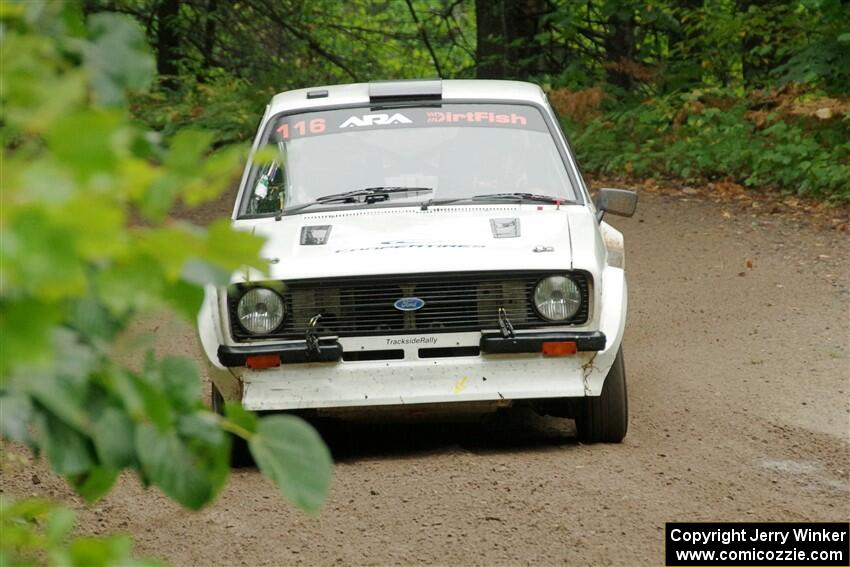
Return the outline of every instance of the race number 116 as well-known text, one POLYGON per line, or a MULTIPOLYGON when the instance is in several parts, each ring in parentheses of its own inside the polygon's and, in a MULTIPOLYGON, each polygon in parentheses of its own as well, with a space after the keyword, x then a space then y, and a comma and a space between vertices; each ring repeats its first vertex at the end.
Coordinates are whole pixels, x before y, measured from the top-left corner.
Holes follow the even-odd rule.
POLYGON ((300 120, 291 124, 285 123, 279 126, 276 131, 280 134, 283 139, 288 139, 292 136, 303 136, 309 134, 318 134, 323 133, 326 129, 326 123, 324 118, 316 118, 308 121, 304 120, 300 120))

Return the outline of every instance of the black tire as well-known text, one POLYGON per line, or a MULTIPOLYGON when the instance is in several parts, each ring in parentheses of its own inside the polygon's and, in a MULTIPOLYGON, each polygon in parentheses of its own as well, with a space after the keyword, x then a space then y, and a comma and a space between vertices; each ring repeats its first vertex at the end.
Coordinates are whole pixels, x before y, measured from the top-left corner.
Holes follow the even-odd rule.
POLYGON ((621 347, 605 380, 601 395, 582 399, 575 419, 579 440, 586 443, 620 443, 626 435, 628 427, 628 405, 625 369, 621 347))
MULTIPOLYGON (((246 441, 237 435, 229 434, 231 439, 231 466, 237 468, 245 467, 253 465, 253 461, 246 441)), ((224 401, 223 397, 215 384, 211 384, 211 410, 219 415, 224 415, 224 401)))

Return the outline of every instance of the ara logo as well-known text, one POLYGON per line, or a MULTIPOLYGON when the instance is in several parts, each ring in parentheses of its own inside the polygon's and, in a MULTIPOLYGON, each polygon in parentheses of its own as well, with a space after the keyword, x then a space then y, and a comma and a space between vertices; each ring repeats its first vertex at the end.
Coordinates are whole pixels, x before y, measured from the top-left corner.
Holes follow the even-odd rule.
POLYGON ((391 115, 384 113, 368 114, 361 117, 357 116, 352 116, 342 123, 340 128, 370 126, 376 126, 396 124, 409 124, 413 121, 400 113, 396 113, 391 115))
POLYGON ((401 298, 394 302, 394 306, 397 310, 404 311, 415 311, 420 309, 425 306, 425 301, 420 298, 416 297, 404 297, 406 298, 401 298))

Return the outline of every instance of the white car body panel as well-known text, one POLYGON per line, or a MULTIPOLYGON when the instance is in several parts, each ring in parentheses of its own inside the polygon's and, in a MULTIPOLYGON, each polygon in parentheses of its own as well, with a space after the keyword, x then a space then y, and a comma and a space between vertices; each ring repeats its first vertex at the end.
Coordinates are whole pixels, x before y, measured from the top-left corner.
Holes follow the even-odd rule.
MULTIPOLYGON (((236 220, 249 169, 245 170, 233 215, 234 227, 264 236, 267 240, 261 255, 271 261, 265 275, 250 269, 233 275, 232 283, 265 279, 284 280, 401 274, 526 270, 585 270, 591 275, 590 310, 586 323, 517 331, 517 336, 536 331, 601 331, 607 338, 604 350, 555 358, 533 353, 419 359, 417 343, 392 347, 404 349, 403 360, 350 361, 286 364, 271 369, 227 368, 218 361, 218 348, 281 344, 287 341, 264 339, 236 342, 230 334, 229 312, 224 289, 208 288, 198 322, 201 344, 208 360, 210 376, 226 400, 239 401, 250 410, 289 410, 315 408, 339 408, 598 396, 619 349, 624 331, 627 299, 622 235, 605 222, 601 225, 570 153, 566 155, 585 205, 489 203, 436 206, 423 210, 418 206, 357 208, 287 215, 276 221, 273 217, 236 220), (299 243, 302 226, 333 225, 328 244, 308 246, 299 243), (495 218, 518 218, 522 229, 516 238, 494 238, 489 221, 495 218), (535 252, 539 246, 552 250, 535 252)), ((293 91, 275 96, 266 110, 259 130, 280 113, 339 106, 369 104, 367 83, 293 91), (329 90, 329 97, 308 99, 305 93, 319 89, 329 90)), ((505 81, 443 81, 443 101, 509 101, 536 104, 554 120, 542 91, 534 85, 505 81)), ((403 338, 429 341, 429 346, 478 346, 482 332, 442 333, 405 334, 403 338)), ((338 338, 345 352, 386 348, 397 335, 338 338)), ((567 144, 559 130, 555 141, 567 144)), ((254 150, 262 139, 258 132, 254 150)))
MULTIPOLYGON (((569 224, 573 216, 592 217, 584 206, 561 207, 529 205, 493 205, 436 207, 423 211, 418 207, 354 210, 288 216, 277 222, 272 219, 236 221, 234 226, 252 230, 268 239, 262 256, 280 260, 270 266, 267 276, 271 279, 300 279, 319 275, 326 277, 412 273, 493 270, 508 266, 514 269, 568 269, 572 267, 569 224), (333 225, 328 244, 319 246, 303 246, 299 244, 301 226, 333 225), (519 219, 521 231, 520 237, 495 239, 491 233, 490 219, 503 217, 519 219), (537 245, 553 246, 554 252, 533 253, 537 245)), ((586 262, 588 268, 595 263, 586 262)))

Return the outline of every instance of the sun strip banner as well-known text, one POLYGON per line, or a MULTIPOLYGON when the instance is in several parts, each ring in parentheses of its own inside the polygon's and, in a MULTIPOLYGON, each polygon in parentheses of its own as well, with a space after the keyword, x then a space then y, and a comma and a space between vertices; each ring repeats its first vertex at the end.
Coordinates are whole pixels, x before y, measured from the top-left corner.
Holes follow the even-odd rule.
POLYGON ((273 138, 278 142, 340 133, 407 128, 462 127, 487 128, 503 128, 547 132, 547 127, 539 110, 530 106, 518 105, 456 104, 379 109, 366 107, 320 111, 283 116, 277 119, 273 126, 273 138))

